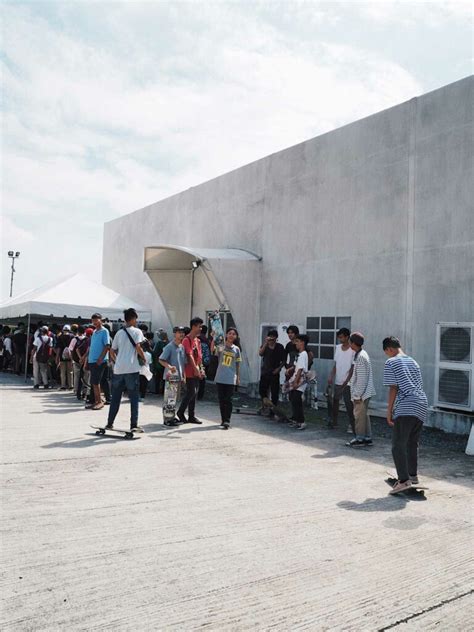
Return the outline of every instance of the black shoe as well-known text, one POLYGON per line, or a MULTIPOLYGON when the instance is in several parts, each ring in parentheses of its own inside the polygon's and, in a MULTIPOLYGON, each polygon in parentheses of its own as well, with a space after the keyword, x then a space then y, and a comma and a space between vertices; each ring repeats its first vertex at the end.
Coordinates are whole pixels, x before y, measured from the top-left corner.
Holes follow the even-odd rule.
POLYGON ((364 445, 369 446, 373 446, 373 442, 372 439, 364 439, 364 445))
POLYGON ((357 448, 360 447, 364 447, 366 444, 364 440, 362 440, 354 438, 350 441, 346 443, 346 446, 357 448))
POLYGON ((202 421, 201 421, 195 417, 188 419, 188 423, 196 424, 198 425, 202 425, 202 421))
POLYGON ((107 424, 105 427, 106 430, 113 430, 113 424, 107 424))
POLYGON ((35 384, 33 388, 36 390, 38 390, 40 387, 41 386, 37 384, 36 386, 35 384))
POLYGON ((178 422, 181 424, 186 424, 188 421, 183 413, 177 413, 176 417, 177 417, 178 422))

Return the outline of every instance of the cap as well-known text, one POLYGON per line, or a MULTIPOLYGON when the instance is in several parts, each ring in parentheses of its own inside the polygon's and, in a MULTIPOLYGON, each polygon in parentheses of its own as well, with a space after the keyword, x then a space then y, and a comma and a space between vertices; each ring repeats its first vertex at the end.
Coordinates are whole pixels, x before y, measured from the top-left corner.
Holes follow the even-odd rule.
POLYGON ((185 330, 184 326, 175 326, 173 329, 173 333, 180 332, 184 332, 185 330))
POLYGON ((71 331, 71 329, 70 325, 66 324, 65 324, 62 329, 62 331, 71 331))
POLYGON ((94 329, 90 327, 89 327, 85 329, 85 332, 86 336, 90 336, 94 333, 94 329))
POLYGON ((48 326, 42 326, 40 329, 41 332, 48 332, 48 326))
POLYGON ((350 341, 359 346, 363 346, 364 342, 364 337, 362 333, 358 332, 353 332, 350 337, 350 341))

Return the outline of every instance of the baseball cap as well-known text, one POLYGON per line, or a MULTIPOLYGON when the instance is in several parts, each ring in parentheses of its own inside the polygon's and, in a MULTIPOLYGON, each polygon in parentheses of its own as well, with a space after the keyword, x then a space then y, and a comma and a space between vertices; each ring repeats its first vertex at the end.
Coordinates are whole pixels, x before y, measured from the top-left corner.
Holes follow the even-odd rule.
POLYGON ((90 336, 94 333, 94 329, 91 327, 87 327, 89 328, 86 328, 85 332, 86 336, 90 336))
POLYGON ((66 324, 65 324, 62 329, 62 331, 71 331, 71 329, 70 325, 66 324))

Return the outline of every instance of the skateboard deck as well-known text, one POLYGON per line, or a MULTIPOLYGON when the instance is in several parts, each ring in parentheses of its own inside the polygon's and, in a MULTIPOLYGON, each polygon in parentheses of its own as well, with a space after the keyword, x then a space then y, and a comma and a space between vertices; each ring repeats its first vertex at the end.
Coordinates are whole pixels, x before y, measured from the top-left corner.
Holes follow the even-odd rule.
MULTIPOLYGON (((418 496, 424 496, 424 492, 430 488, 422 485, 416 485, 412 484, 411 488, 404 491, 399 492, 395 495, 410 495, 410 494, 418 496)), ((385 481, 389 486, 393 488, 398 479, 394 476, 391 472, 387 471, 388 477, 385 481)))
POLYGON ((139 437, 134 433, 129 430, 120 429, 116 428, 108 429, 108 428, 91 425, 90 427, 96 430, 96 435, 105 435, 109 433, 117 433, 123 436, 123 438, 130 439, 134 439, 139 437))
POLYGON ((169 374, 166 379, 163 403, 163 421, 165 422, 173 420, 176 415, 176 409, 181 381, 179 377, 172 374, 169 374))
POLYGON ((217 349, 224 344, 225 340, 224 332, 221 319, 218 311, 216 310, 210 318, 211 329, 214 345, 217 349))

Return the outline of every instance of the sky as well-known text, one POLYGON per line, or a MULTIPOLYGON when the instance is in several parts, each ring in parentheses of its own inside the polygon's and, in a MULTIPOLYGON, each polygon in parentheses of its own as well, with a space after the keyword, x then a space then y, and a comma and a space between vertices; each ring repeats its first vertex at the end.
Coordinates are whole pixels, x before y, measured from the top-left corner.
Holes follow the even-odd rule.
POLYGON ((1 229, 2 233, 1 300, 8 298, 10 278, 8 250, 21 251, 16 266, 13 296, 60 277, 81 271, 101 282, 102 233, 104 223, 255 160, 472 74, 473 62, 473 11, 471 1, 285 2, 121 2, 72 0, 61 2, 1 2, 3 21, 0 53, 2 90, 1 167, 1 229))

